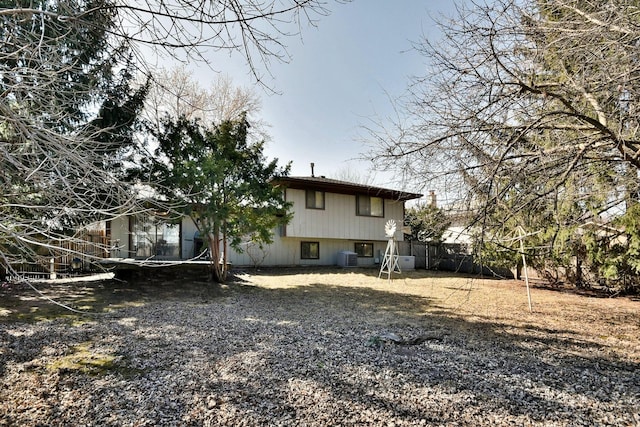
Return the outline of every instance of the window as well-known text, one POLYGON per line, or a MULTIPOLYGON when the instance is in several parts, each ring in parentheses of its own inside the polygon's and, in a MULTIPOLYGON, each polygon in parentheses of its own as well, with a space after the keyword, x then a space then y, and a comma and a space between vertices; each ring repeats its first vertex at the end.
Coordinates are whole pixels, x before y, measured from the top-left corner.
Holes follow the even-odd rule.
POLYGON ((301 242, 301 259, 319 259, 319 242, 301 242))
POLYGON ((306 190, 306 208, 311 209, 325 209, 325 193, 321 191, 306 190))
POLYGON ((150 215, 141 215, 132 218, 130 239, 130 243, 136 257, 180 258, 180 224, 167 222, 161 217, 150 215))
POLYGON ((369 242, 358 242, 356 243, 355 244, 355 252, 357 253, 358 257, 373 257, 374 247, 373 243, 369 242))
POLYGON ((374 197, 362 195, 357 195, 357 215, 361 216, 384 217, 384 202, 382 198, 378 197, 374 197))

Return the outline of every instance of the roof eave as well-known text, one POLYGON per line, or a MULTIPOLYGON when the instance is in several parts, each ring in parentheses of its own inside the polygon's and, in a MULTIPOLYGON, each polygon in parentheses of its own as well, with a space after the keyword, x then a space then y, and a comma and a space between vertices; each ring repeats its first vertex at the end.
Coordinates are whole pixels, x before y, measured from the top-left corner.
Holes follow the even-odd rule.
POLYGON ((397 190, 387 189, 379 187, 362 185, 343 182, 328 181, 308 179, 301 179, 293 177, 283 177, 274 181, 275 184, 279 184, 292 189, 305 189, 342 194, 356 195, 360 194, 399 201, 406 201, 420 198, 424 195, 417 193, 413 193, 397 190))

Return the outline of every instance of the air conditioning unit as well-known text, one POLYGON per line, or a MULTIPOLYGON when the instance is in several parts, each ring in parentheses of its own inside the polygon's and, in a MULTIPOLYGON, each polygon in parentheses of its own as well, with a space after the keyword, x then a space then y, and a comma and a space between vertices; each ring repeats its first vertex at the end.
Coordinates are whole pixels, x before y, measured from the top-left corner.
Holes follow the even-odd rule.
POLYGON ((338 266, 345 267, 357 267, 358 263, 358 258, 357 253, 349 251, 338 251, 337 262, 338 266))
POLYGON ((409 270, 414 270, 415 268, 415 256, 399 256, 398 258, 398 262, 399 266, 402 271, 409 270))

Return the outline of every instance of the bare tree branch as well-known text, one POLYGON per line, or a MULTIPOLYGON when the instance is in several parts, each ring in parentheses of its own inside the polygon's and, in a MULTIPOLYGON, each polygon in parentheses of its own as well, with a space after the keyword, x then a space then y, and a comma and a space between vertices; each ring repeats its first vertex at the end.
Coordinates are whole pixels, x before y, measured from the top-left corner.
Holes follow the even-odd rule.
MULTIPOLYGON (((129 87, 133 75, 141 71, 150 76, 154 55, 164 55, 178 60, 207 62, 207 50, 237 52, 244 55, 250 71, 259 82, 272 59, 287 60, 285 38, 298 34, 304 23, 313 25, 316 19, 328 13, 328 5, 322 0, 258 0, 188 1, 54 0, 0 5, 0 189, 0 263, 5 271, 17 262, 51 256, 54 247, 66 246, 68 252, 74 253, 73 245, 86 243, 81 233, 76 232, 91 221, 108 220, 117 216, 142 212, 149 208, 139 201, 146 193, 123 177, 123 167, 135 160, 131 149, 138 130, 138 108, 147 90, 146 83, 129 87)), ((256 100, 249 96, 241 102, 246 107, 256 100)), ((99 242, 100 250, 108 250, 108 243, 99 242)), ((220 94, 239 98, 242 92, 220 94)), ((237 114, 231 108, 223 114, 237 114)))
POLYGON ((426 188, 443 188, 474 211, 492 238, 499 238, 501 232, 523 224, 535 230, 550 229, 545 247, 559 244, 561 230, 573 230, 587 223, 610 221, 615 213, 637 197, 639 188, 640 156, 638 112, 640 108, 640 25, 640 9, 635 3, 613 0, 598 3, 569 0, 497 0, 488 5, 474 4, 459 8, 456 17, 437 22, 444 37, 437 42, 425 39, 416 44, 417 51, 424 55, 429 65, 427 74, 413 79, 405 98, 398 100, 399 120, 390 123, 382 121, 370 128, 372 148, 371 156, 379 167, 394 168, 412 177, 426 188))

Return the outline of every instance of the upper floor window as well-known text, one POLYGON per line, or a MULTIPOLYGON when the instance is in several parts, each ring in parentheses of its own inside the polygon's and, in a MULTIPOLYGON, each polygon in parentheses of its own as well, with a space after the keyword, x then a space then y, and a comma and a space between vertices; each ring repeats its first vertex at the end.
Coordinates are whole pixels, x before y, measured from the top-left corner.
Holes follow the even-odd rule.
POLYGON ((310 190, 306 190, 306 208, 311 209, 325 209, 325 193, 321 191, 310 190))
POLYGON ((363 195, 358 195, 356 199, 357 201, 357 215, 361 216, 384 217, 384 201, 382 198, 363 195))

